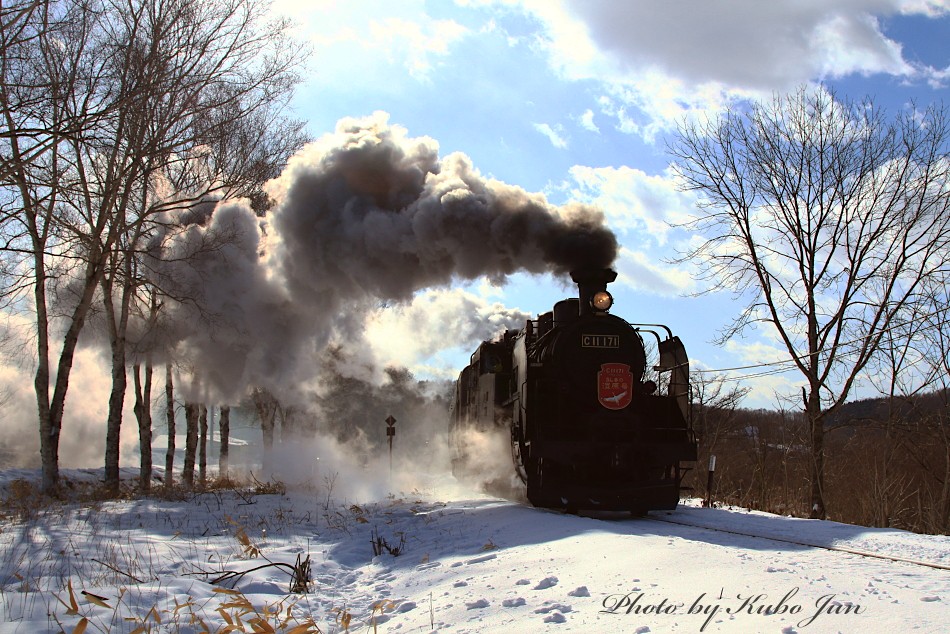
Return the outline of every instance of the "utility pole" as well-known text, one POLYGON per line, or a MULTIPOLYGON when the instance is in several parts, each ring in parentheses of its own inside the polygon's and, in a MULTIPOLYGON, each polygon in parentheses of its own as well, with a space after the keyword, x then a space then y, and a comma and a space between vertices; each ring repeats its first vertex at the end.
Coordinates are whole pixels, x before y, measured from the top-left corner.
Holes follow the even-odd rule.
POLYGON ((709 459, 708 472, 706 488, 706 498, 703 503, 703 507, 711 507, 713 502, 713 495, 712 493, 715 469, 716 465, 716 455, 711 455, 709 459))

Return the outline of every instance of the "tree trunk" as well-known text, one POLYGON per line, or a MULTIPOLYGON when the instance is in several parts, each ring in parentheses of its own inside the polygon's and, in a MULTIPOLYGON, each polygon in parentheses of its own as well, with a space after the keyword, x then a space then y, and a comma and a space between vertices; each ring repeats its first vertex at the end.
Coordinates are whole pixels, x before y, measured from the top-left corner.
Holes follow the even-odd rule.
POLYGON ((58 444, 58 429, 54 432, 49 401, 50 384, 49 341, 45 265, 42 250, 35 252, 36 282, 34 292, 37 315, 37 368, 34 380, 34 386, 38 407, 42 480, 41 488, 44 493, 51 494, 57 490, 59 477, 56 455, 58 444))
MULTIPOLYGON (((52 398, 49 397, 49 364, 45 363, 46 355, 40 350, 40 361, 35 382, 39 406, 42 471, 42 491, 48 494, 55 493, 59 486, 58 452, 70 373, 80 333, 94 298, 94 292, 102 273, 101 261, 90 253, 90 259, 87 263, 82 295, 71 316, 67 330, 63 338, 63 344, 58 363, 52 398)), ((45 304, 43 310, 45 316, 45 304)))
POLYGON ((208 409, 205 405, 201 405, 199 417, 199 446, 198 450, 199 462, 199 482, 203 487, 207 481, 207 447, 208 425, 208 418, 209 414, 208 409))
POLYGON ((198 427, 199 405, 196 403, 186 403, 185 408, 186 430, 186 440, 184 461, 182 478, 186 486, 193 489, 194 481, 197 445, 198 441, 198 427))
POLYGON ((170 488, 174 482, 173 470, 174 468, 175 444, 176 427, 175 422, 175 407, 173 383, 172 366, 169 361, 166 365, 166 383, 165 387, 166 397, 166 412, 167 434, 168 441, 167 446, 165 464, 165 480, 164 484, 166 488, 170 488))
POLYGON ((144 387, 141 380, 139 363, 133 366, 133 372, 135 396, 134 411, 138 423, 140 450, 140 469, 139 486, 141 491, 146 493, 150 491, 152 470, 152 444, 151 392, 151 385, 153 368, 150 362, 146 362, 144 373, 144 387))
POLYGON ((826 511, 824 497, 824 425, 819 394, 817 388, 813 388, 808 395, 806 402, 806 418, 809 424, 811 443, 811 459, 810 463, 811 477, 811 519, 826 519, 826 511))
POLYGON ((114 324, 115 313, 110 292, 105 296, 107 318, 111 322, 110 326, 112 361, 112 387, 109 400, 109 407, 107 421, 105 455, 105 488, 113 495, 118 494, 120 483, 119 461, 120 447, 120 434, 125 393, 127 386, 127 376, 125 356, 125 336, 114 324))
POLYGON ((220 410, 219 425, 220 434, 219 455, 219 477, 226 480, 228 478, 229 460, 229 442, 230 420, 230 406, 221 406, 220 410))

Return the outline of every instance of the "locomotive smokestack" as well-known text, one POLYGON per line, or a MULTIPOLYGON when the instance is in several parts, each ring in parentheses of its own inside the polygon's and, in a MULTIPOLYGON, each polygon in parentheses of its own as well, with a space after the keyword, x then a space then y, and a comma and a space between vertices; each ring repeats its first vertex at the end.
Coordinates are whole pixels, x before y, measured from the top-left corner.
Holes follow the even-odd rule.
POLYGON ((596 293, 606 291, 607 284, 613 282, 618 275, 614 270, 607 268, 591 268, 571 271, 572 280, 578 285, 579 293, 579 315, 584 316, 595 312, 592 302, 596 293))

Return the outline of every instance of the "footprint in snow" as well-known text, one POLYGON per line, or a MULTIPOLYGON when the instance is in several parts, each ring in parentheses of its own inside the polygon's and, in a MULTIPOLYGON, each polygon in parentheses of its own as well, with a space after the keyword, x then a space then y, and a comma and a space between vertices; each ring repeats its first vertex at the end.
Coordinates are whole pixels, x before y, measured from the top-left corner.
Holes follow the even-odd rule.
POLYGON ((544 579, 537 584, 534 588, 536 590, 541 590, 550 588, 558 584, 558 578, 553 576, 544 579))
POLYGON ((465 562, 466 565, 470 565, 483 562, 492 560, 497 558, 497 554, 490 554, 470 559, 465 562))
POLYGON ((416 566, 416 570, 426 570, 437 567, 441 566, 441 562, 431 562, 425 563, 416 566))

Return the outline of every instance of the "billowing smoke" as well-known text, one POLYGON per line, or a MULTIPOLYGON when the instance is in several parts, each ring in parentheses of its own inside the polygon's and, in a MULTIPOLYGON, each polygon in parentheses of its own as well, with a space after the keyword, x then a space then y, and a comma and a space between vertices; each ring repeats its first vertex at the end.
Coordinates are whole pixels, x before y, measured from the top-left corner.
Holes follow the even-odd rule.
MULTIPOLYGON (((196 301, 183 303, 174 322, 183 325, 179 341, 207 385, 228 396, 256 384, 285 395, 320 372, 320 356, 328 345, 342 345, 348 353, 369 356, 372 348, 365 339, 367 320, 379 320, 380 305, 407 306, 419 292, 485 276, 498 284, 514 272, 566 274, 574 268, 610 266, 617 253, 617 242, 600 212, 583 206, 554 207, 539 195, 481 176, 459 152, 440 159, 436 142, 429 138, 411 138, 402 127, 389 125, 385 112, 369 118, 341 120, 336 131, 303 148, 267 190, 277 204, 265 219, 258 218, 246 203, 225 202, 175 238, 166 257, 164 278, 196 301)), ((497 331, 522 325, 526 314, 495 307, 502 318, 493 320, 476 297, 455 297, 456 316, 434 325, 443 342, 473 346, 493 334, 471 324, 477 319, 497 331)))
MULTIPOLYGON (((458 288, 459 282, 485 278, 498 285, 515 272, 563 275, 576 268, 611 266, 619 248, 600 211, 577 205, 555 207, 538 194, 482 176, 459 152, 440 158, 435 140, 410 137, 405 129, 389 124, 385 112, 368 118, 342 120, 336 130, 302 149, 266 190, 276 205, 262 217, 246 201, 208 202, 168 220, 150 244, 143 272, 163 291, 156 314, 134 314, 129 340, 132 359, 140 363, 147 355, 158 369, 166 359, 174 359, 181 375, 176 385, 180 397, 212 403, 237 403, 250 387, 264 387, 282 402, 308 414, 316 428, 342 446, 379 450, 379 427, 383 411, 405 411, 402 442, 420 448, 445 424, 446 391, 385 367, 422 363, 441 349, 461 346, 468 349, 508 328, 522 327, 528 314, 506 308, 458 288)), ((126 424, 122 435, 134 448, 134 425, 126 424)), ((74 408, 83 395, 70 391, 69 408, 74 408)), ((102 338, 90 337, 89 347, 104 345, 102 338)), ((123 453, 135 459, 126 444, 123 453)))
POLYGON ((454 280, 487 276, 498 281, 517 271, 566 273, 575 268, 611 265, 617 253, 616 236, 603 226, 603 214, 587 207, 555 208, 537 194, 481 176, 464 155, 455 152, 440 161, 435 141, 427 138, 409 138, 403 128, 388 125, 383 113, 366 119, 341 121, 335 134, 322 138, 295 157, 271 190, 280 201, 273 224, 283 243, 279 262, 292 294, 332 303, 368 296, 407 301, 417 289, 448 285, 454 280))

